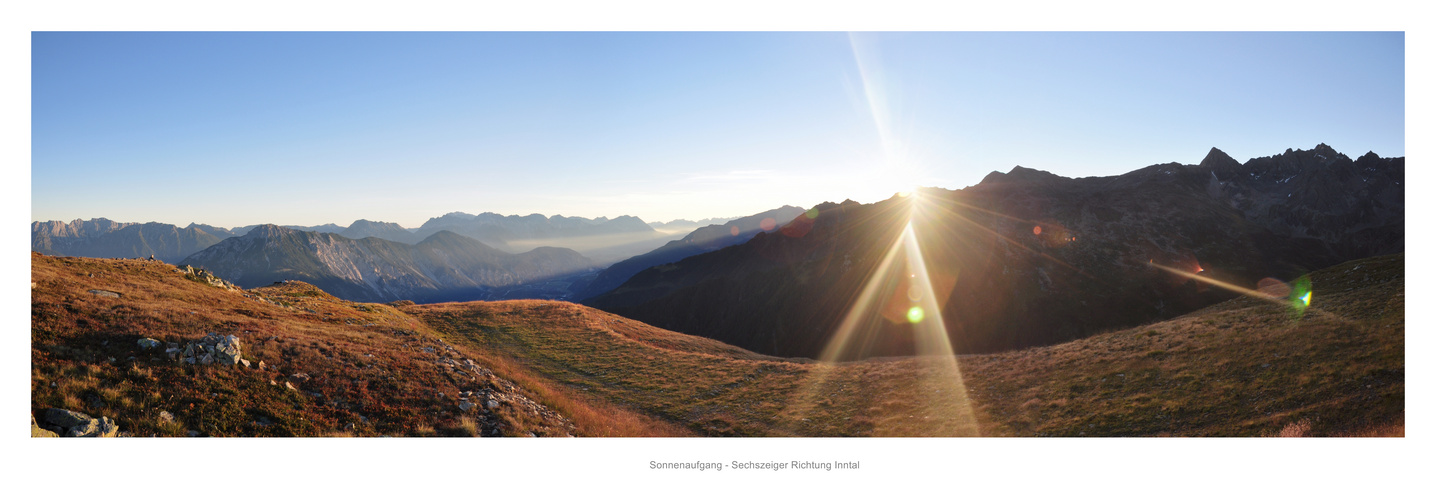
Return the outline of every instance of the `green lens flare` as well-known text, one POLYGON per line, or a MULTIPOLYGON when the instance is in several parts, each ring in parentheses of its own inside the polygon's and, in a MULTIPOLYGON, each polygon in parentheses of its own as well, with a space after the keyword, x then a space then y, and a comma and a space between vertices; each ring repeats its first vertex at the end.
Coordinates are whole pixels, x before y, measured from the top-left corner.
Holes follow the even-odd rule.
POLYGON ((1291 292, 1289 298, 1292 310, 1296 317, 1301 317, 1310 305, 1312 297, 1312 288, 1309 276, 1303 276, 1291 282, 1291 292))
POLYGON ((924 318, 924 312, 922 308, 918 306, 913 306, 907 313, 907 318, 909 322, 913 323, 917 323, 921 322, 924 318))

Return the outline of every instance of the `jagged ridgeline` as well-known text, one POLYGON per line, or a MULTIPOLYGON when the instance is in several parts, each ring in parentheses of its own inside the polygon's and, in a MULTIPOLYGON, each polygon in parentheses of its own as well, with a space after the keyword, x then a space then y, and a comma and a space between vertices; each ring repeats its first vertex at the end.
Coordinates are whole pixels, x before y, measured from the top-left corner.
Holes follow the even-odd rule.
POLYGON ((32 250, 47 254, 94 257, 129 258, 146 258, 151 256, 172 264, 233 234, 222 228, 193 224, 184 228, 164 223, 121 223, 102 218, 87 220, 77 219, 68 223, 58 221, 32 222, 32 250))
MULTIPOLYGON (((748 242, 642 271, 612 291, 586 300, 586 304, 664 328, 712 338, 762 353, 785 356, 819 356, 910 219, 951 341, 960 352, 986 352, 1056 343, 1179 315, 1236 295, 1228 289, 1157 268, 1153 264, 1252 289, 1266 278, 1289 282, 1309 271, 1356 258, 1400 252, 1404 249, 1404 159, 1366 154, 1354 160, 1324 145, 1238 163, 1215 148, 1199 165, 1160 164, 1116 176, 1073 179, 1022 167, 990 175, 977 185, 960 190, 924 189, 919 195, 864 205, 853 202, 821 204, 812 217, 800 216, 777 232, 759 234, 748 242)), ((871 298, 884 319, 851 357, 898 355, 914 353, 913 327, 903 314, 910 310, 909 283, 896 279, 871 298)))

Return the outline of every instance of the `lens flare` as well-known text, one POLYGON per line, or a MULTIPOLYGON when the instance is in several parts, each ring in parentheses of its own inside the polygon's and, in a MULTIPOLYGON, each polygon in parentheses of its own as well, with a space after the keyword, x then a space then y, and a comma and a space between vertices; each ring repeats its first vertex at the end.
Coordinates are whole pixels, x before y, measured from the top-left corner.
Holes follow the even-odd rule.
POLYGON ((924 310, 919 306, 912 306, 907 313, 907 319, 909 322, 914 324, 922 322, 924 318, 924 310))
POLYGON ((1310 305, 1312 296, 1312 288, 1309 276, 1303 276, 1292 282, 1291 287, 1290 303, 1297 315, 1303 314, 1310 305))

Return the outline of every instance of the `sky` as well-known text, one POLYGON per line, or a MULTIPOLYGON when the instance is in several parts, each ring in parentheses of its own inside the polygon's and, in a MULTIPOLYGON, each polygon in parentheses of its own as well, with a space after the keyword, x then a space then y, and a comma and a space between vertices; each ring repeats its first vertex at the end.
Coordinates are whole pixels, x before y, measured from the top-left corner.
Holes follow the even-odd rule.
POLYGON ((746 215, 785 205, 809 207, 825 201, 877 202, 918 185, 957 189, 1018 165, 1072 177, 1115 175, 1157 163, 1197 163, 1215 146, 1240 161, 1326 143, 1353 158, 1371 150, 1384 157, 1405 156, 1405 35, 1400 32, 1059 32, 508 32, 412 33, 36 32, 31 35, 31 216, 38 221, 103 217, 126 222, 201 223, 229 227, 261 223, 312 225, 370 219, 415 227, 446 212, 640 217, 649 222, 746 215))

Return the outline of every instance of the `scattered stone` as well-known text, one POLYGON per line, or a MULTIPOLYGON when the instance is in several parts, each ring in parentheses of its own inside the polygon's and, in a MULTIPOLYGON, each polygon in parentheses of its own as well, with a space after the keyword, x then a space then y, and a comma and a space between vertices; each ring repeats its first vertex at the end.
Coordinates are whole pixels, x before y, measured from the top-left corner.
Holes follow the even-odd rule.
POLYGON ((121 294, 111 291, 95 289, 88 290, 89 293, 99 296, 113 298, 120 298, 121 294))
POLYGON ((348 423, 344 426, 344 430, 349 431, 351 431, 355 429, 355 424, 351 423, 348 423))
POLYGON ((175 420, 173 415, 167 411, 161 410, 158 418, 160 422, 165 423, 171 423, 175 420))
POLYGON ((196 437, 200 436, 201 433, 197 431, 193 430, 190 430, 186 432, 189 437, 196 437))
POLYGON ((486 407, 490 410, 496 409, 499 405, 498 401, 497 401, 493 399, 489 399, 486 403, 486 407))
POLYGON ((464 401, 458 404, 459 410, 467 412, 475 406, 472 402, 464 401))
POLYGON ((297 390, 295 386, 294 386, 289 382, 286 381, 284 385, 287 389, 292 391, 297 390))
POLYGON ((247 360, 241 359, 239 359, 239 363, 237 363, 247 369, 251 367, 251 363, 247 360))
POLYGON ((305 373, 299 372, 301 373, 296 373, 289 376, 289 379, 295 382, 304 383, 309 381, 311 377, 305 373))

